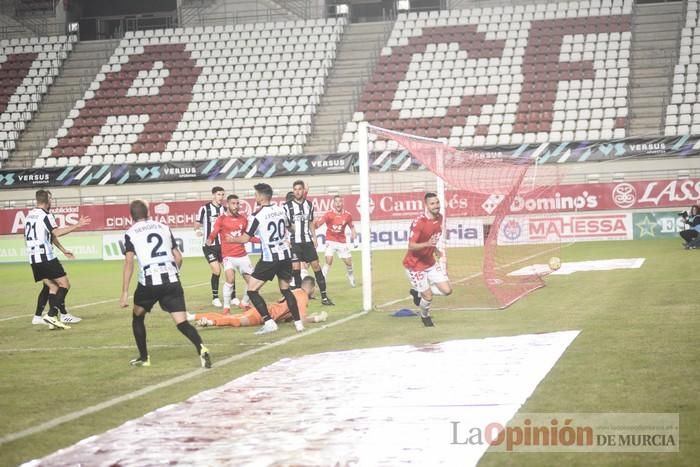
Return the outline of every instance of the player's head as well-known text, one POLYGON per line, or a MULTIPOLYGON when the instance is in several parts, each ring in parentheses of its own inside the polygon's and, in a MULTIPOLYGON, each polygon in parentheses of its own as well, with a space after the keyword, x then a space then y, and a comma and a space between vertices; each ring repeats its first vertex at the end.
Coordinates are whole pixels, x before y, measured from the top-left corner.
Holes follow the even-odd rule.
POLYGON ((695 205, 691 207, 690 211, 690 215, 693 216, 698 215, 699 212, 700 214, 700 206, 696 205, 695 205))
POLYGON ((218 186, 214 186, 211 191, 212 195, 212 201, 216 204, 221 205, 223 201, 225 195, 225 191, 223 187, 218 186))
POLYGON ((427 192, 424 197, 425 206, 427 212, 434 216, 440 213, 440 201, 436 193, 431 192, 427 192))
POLYGON ((227 197, 227 205, 229 212, 233 215, 237 215, 239 211, 239 198, 236 194, 232 194, 227 197))
POLYGON ((301 288, 306 292, 309 297, 313 296, 315 290, 316 282, 314 278, 310 276, 306 276, 301 282, 301 288))
POLYGON ((148 217, 148 207, 146 203, 140 200, 135 200, 130 203, 130 215, 134 222, 147 219, 148 217))
POLYGON ((305 183, 301 180, 296 180, 293 184, 293 192, 294 198, 296 201, 300 201, 305 198, 306 192, 306 188, 305 183))
POLYGON ((286 202, 289 202, 293 200, 294 198, 294 193, 293 191, 289 191, 286 195, 286 202))
POLYGON ((41 189, 35 192, 35 197, 37 206, 42 207, 48 209, 51 207, 52 197, 52 193, 48 190, 41 189))
POLYGON ((261 183, 254 185, 256 202, 260 205, 269 204, 273 194, 273 191, 270 185, 265 183, 261 183))
POLYGON ((342 212, 344 207, 344 205, 343 198, 339 195, 335 195, 333 199, 333 209, 338 212, 342 212))

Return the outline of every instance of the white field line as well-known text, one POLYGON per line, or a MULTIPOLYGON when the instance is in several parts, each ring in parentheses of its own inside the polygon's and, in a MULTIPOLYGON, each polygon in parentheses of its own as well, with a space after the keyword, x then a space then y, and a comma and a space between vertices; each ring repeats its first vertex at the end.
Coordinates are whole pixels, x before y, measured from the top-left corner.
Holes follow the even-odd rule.
MULTIPOLYGON (((552 251, 559 250, 572 245, 570 244, 566 245, 555 247, 517 260, 499 267, 499 269, 506 268, 519 263, 552 251)), ((459 284, 475 278, 481 276, 484 272, 477 272, 455 281, 451 281, 452 284, 459 284)), ((411 295, 403 298, 393 300, 377 306, 378 308, 382 308, 393 305, 400 302, 412 299, 411 295)), ((483 310, 486 308, 469 308, 465 310, 483 310)))
MULTIPOLYGON (((85 308, 93 306, 107 303, 118 302, 120 299, 110 299, 85 304, 75 305, 70 307, 71 310, 85 308)), ((14 319, 31 317, 34 315, 17 315, 13 316, 4 318, 0 318, 0 322, 14 319)), ((184 286, 185 289, 190 288, 198 287, 203 285, 210 284, 210 282, 203 282, 205 283, 200 283, 184 286)), ((129 296, 129 300, 133 298, 133 296, 129 296)))
MULTIPOLYGON (((21 439, 56 427, 60 425, 103 410, 124 402, 132 400, 155 391, 193 378, 205 374, 211 370, 200 368, 169 379, 94 405, 77 411, 72 412, 26 429, 0 437, 0 445, 21 439)), ((341 319, 319 327, 307 330, 302 333, 295 334, 271 343, 267 343, 263 346, 234 355, 223 360, 214 362, 215 367, 227 365, 272 348, 278 347, 305 337, 311 336, 323 330, 337 326, 364 315, 369 312, 361 311, 341 319)))
MULTIPOLYGON (((0 353, 11 353, 34 352, 55 352, 79 350, 134 350, 134 345, 112 345, 110 346, 88 346, 66 347, 44 347, 22 348, 0 349, 0 353)), ((184 343, 182 344, 149 344, 149 348, 168 348, 191 347, 191 344, 184 343)), ((265 345, 269 343, 262 342, 264 343, 239 343, 238 345, 242 347, 256 347, 265 345)), ((228 344, 212 344, 210 343, 206 345, 209 347, 223 346, 228 344)))

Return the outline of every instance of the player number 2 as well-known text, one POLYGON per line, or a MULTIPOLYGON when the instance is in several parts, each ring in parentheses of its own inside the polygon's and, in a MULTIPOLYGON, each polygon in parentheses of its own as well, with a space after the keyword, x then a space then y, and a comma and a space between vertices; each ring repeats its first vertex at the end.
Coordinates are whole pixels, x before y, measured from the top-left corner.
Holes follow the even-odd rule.
POLYGON ((269 240, 271 242, 275 242, 280 240, 286 233, 284 220, 280 219, 277 223, 271 221, 268 226, 268 231, 270 231, 270 235, 269 240))
POLYGON ((151 244, 155 240, 155 245, 151 252, 151 257, 155 258, 156 257, 165 256, 167 253, 164 251, 159 251, 163 244, 163 239, 160 235, 155 233, 150 233, 147 238, 147 243, 151 244))

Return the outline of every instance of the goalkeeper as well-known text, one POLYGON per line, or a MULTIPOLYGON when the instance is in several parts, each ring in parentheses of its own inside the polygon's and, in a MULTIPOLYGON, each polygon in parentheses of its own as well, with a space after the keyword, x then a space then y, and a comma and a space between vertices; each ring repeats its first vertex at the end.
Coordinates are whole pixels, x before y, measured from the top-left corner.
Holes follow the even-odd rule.
MULTIPOLYGON (((243 313, 232 315, 226 315, 219 313, 188 313, 187 318, 200 326, 230 326, 235 327, 258 326, 263 324, 262 318, 256 309, 251 306, 240 305, 243 313)), ((307 317, 306 312, 309 300, 313 295, 315 288, 315 281, 313 277, 307 276, 302 282, 301 288, 292 291, 298 303, 300 318, 306 323, 316 323, 326 321, 327 317, 327 313, 313 314, 307 317)), ((291 314, 286 300, 283 298, 275 304, 268 305, 268 310, 272 319, 279 322, 291 319, 291 314)))

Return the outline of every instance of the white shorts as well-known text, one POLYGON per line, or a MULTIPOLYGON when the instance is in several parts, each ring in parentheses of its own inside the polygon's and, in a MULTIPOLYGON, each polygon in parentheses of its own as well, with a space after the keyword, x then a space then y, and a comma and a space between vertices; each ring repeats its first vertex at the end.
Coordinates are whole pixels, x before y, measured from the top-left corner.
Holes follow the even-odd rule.
POLYGON ((325 249, 325 257, 332 257, 336 252, 340 259, 344 259, 351 258, 351 252, 349 247, 347 243, 343 243, 334 241, 327 241, 325 249))
POLYGON ((404 269, 408 278, 412 288, 420 293, 424 292, 430 289, 430 285, 449 281, 448 277, 443 270, 439 263, 437 263, 424 271, 413 271, 408 269, 404 269))
POLYGON ((252 275, 253 271, 253 267, 248 255, 241 257, 224 257, 223 260, 224 271, 229 270, 237 270, 241 275, 245 274, 252 275))

